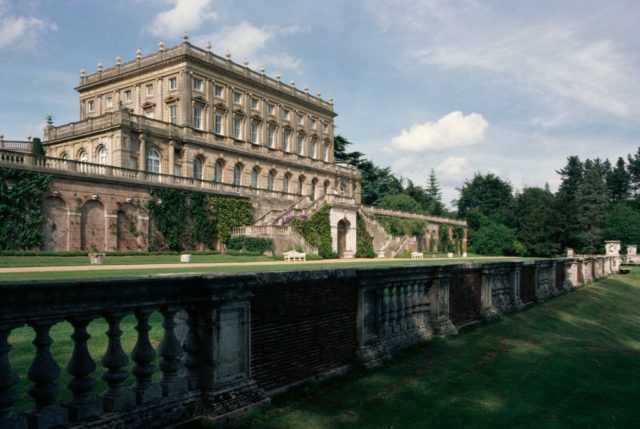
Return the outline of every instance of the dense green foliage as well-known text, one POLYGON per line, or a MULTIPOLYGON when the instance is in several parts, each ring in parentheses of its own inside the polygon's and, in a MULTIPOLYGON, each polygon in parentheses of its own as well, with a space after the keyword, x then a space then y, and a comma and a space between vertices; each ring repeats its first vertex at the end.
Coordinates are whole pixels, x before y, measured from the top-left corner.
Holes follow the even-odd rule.
POLYGON ((42 205, 42 195, 50 186, 51 176, 29 171, 1 168, 0 173, 0 229, 0 250, 33 250, 41 247, 43 240, 41 226, 43 220, 42 205))
POLYGON ((213 196, 197 192, 163 188, 150 190, 152 198, 149 202, 148 206, 152 228, 151 227, 150 250, 165 250, 180 251, 190 249, 194 249, 199 246, 214 248, 216 238, 224 242, 229 238, 232 227, 250 224, 253 219, 250 200, 213 196))
POLYGON ((273 240, 269 238, 263 237, 237 236, 232 236, 227 241, 227 249, 232 250, 248 252, 256 252, 260 254, 272 250, 273 240))
POLYGON ((356 248, 356 258, 375 258, 377 255, 374 249, 373 244, 373 238, 368 232, 366 226, 366 222, 363 216, 359 213, 357 213, 357 228, 356 235, 357 239, 356 248))
POLYGON ((396 236, 411 235, 418 236, 422 236, 424 233, 426 225, 426 221, 410 219, 379 215, 376 215, 375 218, 383 227, 387 233, 396 236))
POLYGON ((332 245, 330 219, 330 213, 331 207, 325 204, 313 214, 307 218, 296 218, 291 221, 292 226, 305 240, 309 245, 317 248, 320 256, 325 259, 336 258, 339 256, 333 251, 332 245))

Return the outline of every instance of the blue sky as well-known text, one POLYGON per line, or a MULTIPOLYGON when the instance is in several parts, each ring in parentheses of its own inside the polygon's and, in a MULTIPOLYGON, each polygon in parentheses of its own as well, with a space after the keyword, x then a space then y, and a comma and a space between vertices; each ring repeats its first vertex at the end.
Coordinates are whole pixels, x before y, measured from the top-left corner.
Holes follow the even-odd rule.
POLYGON ((182 33, 188 30, 191 42, 202 47, 211 40, 214 52, 222 56, 228 49, 239 64, 247 57, 254 69, 264 66, 268 75, 282 74, 283 80, 335 99, 337 132, 355 143, 354 147, 381 165, 390 167, 396 173, 422 185, 433 167, 443 187, 445 203, 457 197, 455 189, 476 172, 495 172, 518 188, 559 184, 556 172, 570 155, 615 159, 636 151, 640 144, 640 1, 526 0, 392 0, 259 1, 185 0, 0 0, 0 95, 0 133, 10 140, 42 135, 45 114, 53 113, 56 125, 78 120, 79 112, 75 90, 81 67, 93 73, 98 62, 113 66, 117 55, 125 61, 134 58, 136 47, 147 53, 156 50, 160 38, 169 46, 180 42, 182 33))

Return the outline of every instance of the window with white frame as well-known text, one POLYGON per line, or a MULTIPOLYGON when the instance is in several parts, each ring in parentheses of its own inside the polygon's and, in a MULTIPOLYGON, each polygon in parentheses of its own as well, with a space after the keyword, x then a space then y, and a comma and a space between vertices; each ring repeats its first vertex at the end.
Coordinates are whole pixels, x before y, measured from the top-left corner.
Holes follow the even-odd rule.
POLYGON ((259 144, 259 135, 260 125, 259 121, 255 120, 251 120, 251 143, 255 144, 259 144))
POLYGON ((326 142, 323 146, 323 150, 322 157, 323 161, 328 161, 329 159, 329 144, 327 143, 326 142))
POLYGON ((131 102, 132 98, 132 94, 131 90, 125 90, 124 93, 124 101, 127 102, 131 102))
POLYGON ((146 96, 149 97, 153 96, 154 91, 153 90, 153 84, 148 84, 145 86, 146 96))
POLYGON ((242 137, 242 128, 243 118, 240 116, 235 115, 233 119, 233 138, 237 139, 241 139, 242 137))
POLYGON ((234 91, 233 94, 233 102, 239 104, 241 103, 242 99, 242 95, 240 92, 234 91))
POLYGON ((193 89, 200 91, 202 91, 203 87, 203 83, 202 79, 193 77, 193 89))
POLYGON ((223 133, 223 114, 220 112, 216 112, 214 116, 214 133, 220 135, 224 134, 223 133))
POLYGON ((297 114, 297 121, 298 125, 303 125, 304 121, 304 116, 300 114, 297 114))
POLYGON ((291 130, 285 128, 282 134, 283 137, 282 148, 285 152, 290 150, 290 145, 289 147, 290 142, 291 130))
POLYGON ((241 180, 242 168, 241 164, 237 163, 234 167, 233 180, 233 182, 232 182, 234 186, 240 186, 241 184, 241 180))
POLYGON ((193 124, 194 128, 198 129, 202 129, 202 107, 197 105, 193 107, 193 124))
POLYGON ((113 98, 112 96, 108 96, 105 101, 106 107, 107 108, 112 108, 113 106, 113 98))
POLYGON ((291 175, 288 173, 284 175, 283 179, 283 183, 282 190, 284 193, 288 193, 289 189, 289 183, 291 175))
POLYGON ((305 135, 300 133, 297 135, 297 142, 296 151, 299 155, 303 155, 303 150, 305 135))
POLYGON ((203 162, 201 158, 199 157, 195 157, 193 163, 193 178, 195 179, 202 180, 203 166, 203 162))
POLYGON ((285 120, 289 120, 290 114, 290 110, 286 108, 284 108, 283 111, 283 119, 285 120))
POLYGON ((316 153, 317 147, 317 140, 314 138, 312 138, 310 144, 309 153, 309 157, 313 158, 315 159, 317 155, 316 153))
POLYGON ((214 169, 214 182, 217 183, 222 183, 223 179, 224 162, 220 159, 219 158, 216 162, 214 169))
POLYGON ((107 149, 103 146, 101 146, 98 151, 97 157, 98 159, 98 163, 102 165, 107 165, 108 161, 108 156, 107 149))
POLYGON ((258 188, 259 169, 258 167, 254 167, 252 170, 251 175, 251 187, 254 188, 258 188))
MULTIPOLYGON (((78 155, 78 160, 82 163, 88 163, 89 161, 89 157, 87 152, 83 149, 81 149, 78 155)), ((80 167, 80 171, 82 172, 86 172, 87 170, 87 166, 81 163, 80 167)))
POLYGON ((268 126, 267 133, 267 144, 269 148, 274 148, 275 146, 275 132, 276 130, 274 126, 268 126))
POLYGON ((220 85, 215 85, 214 89, 214 93, 216 97, 223 97, 224 91, 224 87, 220 85))
POLYGON ((160 173, 160 160, 161 160, 159 152, 155 149, 153 149, 153 148, 149 150, 147 158, 147 171, 155 173, 160 173))
POLYGON ((170 91, 178 89, 177 88, 177 78, 175 77, 170 77, 168 83, 169 81, 169 89, 170 91))
POLYGON ((272 191, 274 190, 274 186, 275 176, 276 173, 272 170, 270 171, 269 171, 267 179, 267 190, 272 191))
POLYGON ((89 113, 90 112, 93 112, 95 109, 95 101, 93 100, 89 100, 87 104, 89 113))
POLYGON ((268 103, 267 107, 267 111, 269 115, 274 115, 275 113, 275 105, 271 103, 268 103))
POLYGON ((251 100, 251 108, 254 109, 258 109, 259 107, 259 100, 256 98, 252 97, 251 100))
POLYGON ((169 119, 170 123, 175 124, 177 124, 177 106, 174 104, 173 104, 169 106, 169 119))

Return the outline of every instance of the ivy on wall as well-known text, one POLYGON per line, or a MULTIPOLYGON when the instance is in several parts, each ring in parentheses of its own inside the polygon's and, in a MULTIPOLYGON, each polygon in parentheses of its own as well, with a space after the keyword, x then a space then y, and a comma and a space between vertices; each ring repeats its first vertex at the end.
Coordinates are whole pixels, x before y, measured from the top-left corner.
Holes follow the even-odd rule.
POLYGON ((366 227, 366 223, 364 217, 359 213, 357 213, 356 225, 357 229, 356 232, 357 236, 356 251, 356 258, 373 258, 377 256, 373 246, 373 238, 368 232, 366 227))
POLYGON ((449 253, 454 252, 454 244, 450 237, 449 232, 449 226, 440 224, 439 229, 439 241, 440 251, 445 253, 449 253))
POLYGON ((12 250, 40 248, 43 241, 41 226, 43 220, 42 203, 42 195, 49 187, 51 180, 51 176, 35 172, 12 169, 0 169, 0 250, 12 250))
POLYGON ((332 245, 330 219, 330 213, 331 207, 325 203, 321 208, 308 218, 298 218, 291 220, 291 224, 295 231, 302 235, 308 244, 318 249, 318 253, 323 259, 337 258, 338 255, 333 251, 332 245))
POLYGON ((210 248, 214 247, 216 238, 225 241, 229 238, 231 229, 235 226, 248 225, 252 220, 252 208, 249 200, 225 197, 211 196, 198 192, 170 189, 152 189, 150 193, 152 197, 148 204, 152 232, 149 246, 150 250, 170 250, 174 251, 191 250, 200 244, 210 248))
POLYGON ((407 219, 389 216, 376 215, 375 218, 383 227, 387 233, 396 236, 411 235, 420 236, 425 234, 426 221, 421 220, 407 219))
POLYGON ((459 254, 462 254, 463 249, 462 249, 464 234, 464 230, 463 228, 459 226, 454 226, 456 227, 452 227, 452 229, 454 240, 454 251, 459 254))

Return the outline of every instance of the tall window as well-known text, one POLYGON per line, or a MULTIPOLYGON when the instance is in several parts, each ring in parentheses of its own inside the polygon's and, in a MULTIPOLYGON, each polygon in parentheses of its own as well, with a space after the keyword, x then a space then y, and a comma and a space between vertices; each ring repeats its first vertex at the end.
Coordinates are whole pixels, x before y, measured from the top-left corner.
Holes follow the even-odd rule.
POLYGON ((252 120, 251 123, 251 143, 258 144, 259 144, 259 122, 256 120, 252 120))
POLYGON ((214 89, 216 98, 217 97, 223 97, 223 86, 219 85, 215 85, 214 89))
POLYGON ((259 171, 258 167, 254 167, 252 170, 251 175, 251 187, 254 188, 258 188, 258 183, 259 171))
POLYGON ((233 102, 238 104, 241 103, 242 99, 242 95, 240 92, 234 91, 233 94, 233 102))
POLYGON ((196 157, 193 162, 193 178, 196 179, 200 180, 202 179, 203 167, 203 162, 201 158, 200 157, 196 157))
POLYGON ((236 186, 240 186, 241 184, 241 178, 242 168, 240 164, 239 163, 234 166, 233 179, 233 185, 236 186))
POLYGON ((290 110, 285 108, 283 110, 283 119, 285 120, 289 120, 290 112, 290 110))
POLYGON ((326 142, 323 146, 323 152, 322 157, 323 161, 328 161, 329 159, 329 144, 327 143, 326 142))
POLYGON ((155 173, 160 173, 160 156, 159 152, 155 149, 151 149, 148 153, 147 160, 147 171, 155 173))
POLYGON ((274 190, 274 186, 275 176, 276 173, 272 170, 270 171, 269 171, 267 179, 267 190, 272 191, 274 190))
POLYGON ((290 173, 289 175, 288 173, 284 175, 283 180, 283 187, 282 189, 284 193, 288 193, 289 189, 289 187, 290 173))
POLYGON ((253 98, 252 96, 251 101, 251 105, 252 109, 258 109, 259 107, 259 100, 257 98, 253 98))
POLYGON ((304 154, 303 153, 304 139, 304 135, 302 134, 298 134, 297 137, 297 143, 296 152, 300 155, 304 154))
POLYGON ((323 195, 327 195, 330 182, 328 180, 323 183, 323 195))
POLYGON ((106 99, 106 107, 108 108, 112 108, 113 106, 113 98, 112 96, 108 96, 106 99))
POLYGON ((242 127, 242 117, 238 116, 234 116, 233 121, 233 138, 237 139, 241 139, 242 137, 242 131, 241 133, 242 127))
POLYGON ((202 91, 202 79, 198 78, 193 78, 193 87, 195 90, 202 91))
POLYGON ((88 110, 89 112, 93 112, 95 109, 95 101, 93 100, 89 100, 88 103, 88 110))
POLYGON ((313 179, 311 183, 310 196, 311 200, 315 200, 316 188, 317 183, 317 179, 313 179))
POLYGON ((270 115, 274 115, 275 109, 275 105, 271 103, 270 102, 267 106, 267 113, 270 115))
POLYGON ((148 97, 153 96, 153 84, 148 84, 145 86, 146 96, 148 97))
POLYGON ((177 89, 177 78, 173 77, 169 79, 169 91, 177 89))
POLYGON ((223 114, 219 112, 216 112, 214 116, 214 133, 221 135, 223 134, 223 114))
POLYGON ((79 153, 78 158, 80 162, 87 162, 89 161, 88 154, 83 148, 79 153))
POLYGON ((175 124, 177 123, 177 107, 175 104, 169 106, 169 117, 170 123, 175 124))
POLYGON ((297 192, 300 196, 301 195, 303 194, 304 180, 304 176, 299 176, 298 181, 298 187, 297 192))
POLYGON ((194 128, 198 129, 202 129, 202 107, 200 106, 194 106, 193 111, 193 124, 194 128))
POLYGON ((108 155, 107 150, 103 145, 98 151, 98 163, 102 165, 107 165, 108 155))
POLYGON ((289 144, 291 132, 292 131, 288 129, 284 129, 282 136, 283 135, 282 149, 285 151, 289 151, 290 149, 289 144))
POLYGON ((132 94, 131 90, 125 90, 124 93, 124 101, 126 102, 130 102, 132 99, 132 94))
POLYGON ((310 144, 309 152, 309 156, 312 158, 316 158, 317 142, 318 141, 314 138, 312 138, 310 144))
POLYGON ((298 114, 297 117, 297 121, 298 125, 303 125, 304 121, 304 116, 300 114, 298 114))
POLYGON ((224 164, 222 160, 218 159, 216 162, 214 169, 214 182, 218 183, 222 183, 223 181, 223 174, 224 164))
POLYGON ((273 126, 268 126, 267 133, 267 144, 269 148, 274 148, 275 146, 275 127, 273 126))

